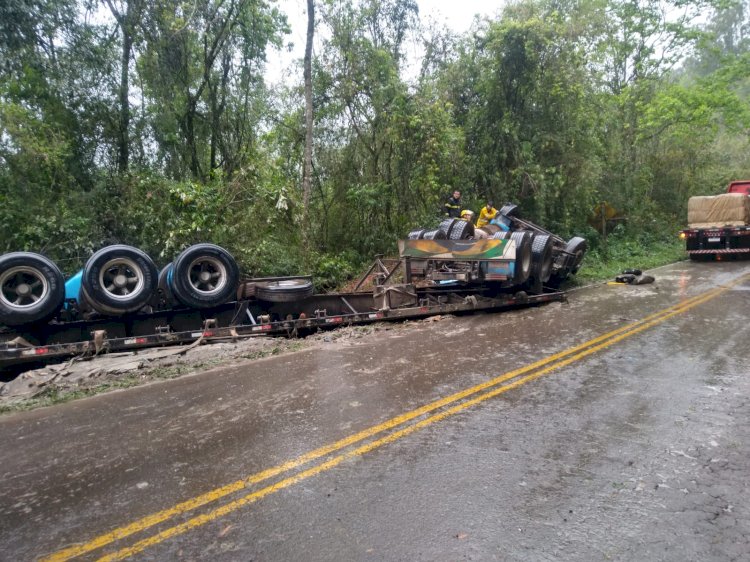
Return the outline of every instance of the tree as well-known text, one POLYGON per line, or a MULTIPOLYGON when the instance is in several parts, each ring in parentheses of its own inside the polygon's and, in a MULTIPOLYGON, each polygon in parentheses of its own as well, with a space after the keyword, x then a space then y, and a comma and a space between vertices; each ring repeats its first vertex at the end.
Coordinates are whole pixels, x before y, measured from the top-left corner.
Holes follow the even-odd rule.
POLYGON ((304 63, 305 116, 305 143, 303 169, 303 179, 302 183, 303 189, 304 223, 306 226, 308 221, 309 207, 312 179, 313 122, 312 61, 312 53, 315 17, 314 14, 314 0, 307 0, 307 9, 308 17, 304 63))
POLYGON ((118 6, 116 0, 104 0, 117 23, 122 35, 121 52, 121 62, 119 92, 120 115, 119 119, 118 150, 118 171, 123 174, 128 172, 130 148, 130 103, 129 98, 130 94, 129 79, 130 73, 129 69, 136 27, 140 22, 144 4, 143 0, 125 0, 118 6))

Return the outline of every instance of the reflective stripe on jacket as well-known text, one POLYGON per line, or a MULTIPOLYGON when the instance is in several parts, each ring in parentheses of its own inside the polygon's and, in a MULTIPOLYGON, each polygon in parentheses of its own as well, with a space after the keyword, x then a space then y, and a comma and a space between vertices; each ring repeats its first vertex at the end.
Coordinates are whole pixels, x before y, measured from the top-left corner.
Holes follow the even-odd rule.
POLYGON ((461 210, 460 200, 461 199, 457 200, 452 197, 450 197, 445 204, 445 213, 447 217, 454 218, 459 218, 461 210))

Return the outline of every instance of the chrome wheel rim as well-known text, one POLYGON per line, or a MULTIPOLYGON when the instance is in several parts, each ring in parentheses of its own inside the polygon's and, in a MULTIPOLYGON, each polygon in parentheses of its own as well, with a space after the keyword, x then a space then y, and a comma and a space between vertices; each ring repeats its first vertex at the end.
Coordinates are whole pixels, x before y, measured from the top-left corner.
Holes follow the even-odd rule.
POLYGON ((112 259, 105 263, 100 270, 98 281, 102 288, 109 297, 117 301, 127 301, 131 299, 142 291, 145 283, 143 270, 136 262, 128 258, 121 257, 112 259))
POLYGON ((206 256, 195 259, 188 268, 188 283, 192 289, 202 295, 208 296, 218 294, 224 289, 228 282, 226 266, 219 259, 206 256))
POLYGON ((49 283, 45 276, 37 269, 30 267, 20 266, 11 268, 0 276, 0 300, 6 306, 18 310, 23 310, 31 308, 46 298, 50 290, 49 283))

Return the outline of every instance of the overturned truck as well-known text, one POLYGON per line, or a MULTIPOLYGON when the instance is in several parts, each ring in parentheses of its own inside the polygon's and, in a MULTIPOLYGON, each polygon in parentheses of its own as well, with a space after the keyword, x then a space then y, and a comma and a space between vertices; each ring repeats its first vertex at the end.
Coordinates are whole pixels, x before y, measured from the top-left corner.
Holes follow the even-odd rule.
POLYGON ((409 281, 423 279, 439 284, 491 284, 500 289, 523 291, 537 295, 550 288, 558 288, 569 275, 577 273, 587 248, 586 239, 574 237, 567 241, 539 226, 520 217, 516 205, 509 204, 503 207, 489 225, 479 228, 464 219, 445 219, 435 230, 419 229, 411 231, 406 239, 399 242, 400 257, 405 260, 409 281))
POLYGON ((473 226, 464 221, 444 221, 438 234, 400 241, 400 259, 377 259, 352 292, 315 294, 311 277, 244 278, 230 253, 214 244, 197 244, 187 248, 159 270, 149 256, 137 248, 123 245, 107 246, 94 253, 80 272, 65 280, 58 267, 46 257, 31 252, 16 252, 0 256, 0 370, 65 358, 175 344, 197 345, 203 342, 271 334, 292 335, 340 325, 422 317, 437 314, 497 310, 561 300, 565 295, 551 286, 578 270, 585 251, 585 240, 576 237, 568 242, 518 217, 513 208, 504 208, 503 223, 487 229, 493 237, 473 239, 473 226))

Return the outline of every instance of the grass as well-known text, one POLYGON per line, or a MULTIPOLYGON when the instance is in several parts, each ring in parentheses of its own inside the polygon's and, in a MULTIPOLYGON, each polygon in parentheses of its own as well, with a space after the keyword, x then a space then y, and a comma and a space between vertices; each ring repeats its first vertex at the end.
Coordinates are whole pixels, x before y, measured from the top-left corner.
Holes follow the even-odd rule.
POLYGON ((634 268, 645 270, 672 263, 686 259, 684 243, 675 237, 675 241, 659 241, 645 244, 638 240, 617 239, 608 241, 607 245, 588 252, 584 258, 583 265, 576 276, 578 284, 583 284, 594 281, 599 281, 613 278, 627 268, 634 268))

